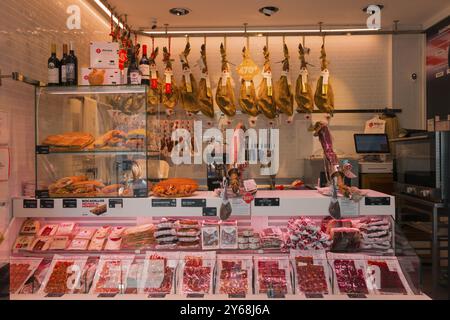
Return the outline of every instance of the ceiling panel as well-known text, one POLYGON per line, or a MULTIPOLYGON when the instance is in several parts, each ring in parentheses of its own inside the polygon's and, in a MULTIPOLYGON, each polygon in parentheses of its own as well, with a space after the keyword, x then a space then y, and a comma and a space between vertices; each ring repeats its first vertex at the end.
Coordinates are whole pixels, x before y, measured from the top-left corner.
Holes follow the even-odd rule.
MULTIPOLYGON (((236 27, 247 23, 251 26, 287 26, 314 25, 321 21, 329 25, 364 25, 368 15, 362 12, 362 8, 372 3, 366 0, 341 0, 337 1, 321 0, 263 0, 259 1, 243 0, 227 0, 223 1, 211 0, 193 0, 189 1, 173 0, 107 0, 118 12, 128 14, 128 23, 135 29, 143 27, 147 28, 151 27, 151 19, 156 17, 160 28, 166 23, 171 27, 236 27), (258 9, 267 5, 279 6, 280 11, 271 17, 267 17, 259 13, 258 9), (188 16, 174 16, 169 13, 169 9, 174 7, 184 7, 193 10, 188 16)), ((385 6, 382 12, 382 22, 383 28, 390 28, 395 20, 400 20, 401 25, 416 26, 421 25, 441 10, 445 9, 449 4, 449 0, 381 0, 376 2, 385 6)))

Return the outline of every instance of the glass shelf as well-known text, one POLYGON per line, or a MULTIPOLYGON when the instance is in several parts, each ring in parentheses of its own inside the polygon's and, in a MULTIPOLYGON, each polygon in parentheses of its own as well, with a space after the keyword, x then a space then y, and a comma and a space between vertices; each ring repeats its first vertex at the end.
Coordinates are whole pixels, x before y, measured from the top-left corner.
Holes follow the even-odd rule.
POLYGON ((142 94, 146 92, 146 85, 115 85, 93 86, 89 86, 61 86, 39 87, 41 93, 52 95, 66 95, 75 94, 79 95, 98 94, 142 94))

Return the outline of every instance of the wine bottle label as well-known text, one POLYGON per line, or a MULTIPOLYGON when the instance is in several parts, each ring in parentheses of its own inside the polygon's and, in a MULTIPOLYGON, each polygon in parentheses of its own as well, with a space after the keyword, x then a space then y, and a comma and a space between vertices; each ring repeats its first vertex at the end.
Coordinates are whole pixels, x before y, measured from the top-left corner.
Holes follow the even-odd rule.
POLYGON ((48 83, 55 84, 59 84, 59 68, 54 67, 54 65, 49 65, 48 72, 48 83))
POLYGON ((67 70, 66 65, 62 65, 64 66, 61 66, 61 81, 62 83, 66 83, 67 81, 67 70))
POLYGON ((73 63, 68 63, 66 66, 66 77, 67 81, 75 81, 76 77, 76 71, 75 64, 73 63))
POLYGON ((142 75, 142 80, 149 80, 150 78, 150 66, 145 64, 141 64, 139 67, 139 69, 142 75))
POLYGON ((139 71, 133 71, 131 72, 130 73, 130 84, 135 85, 141 84, 141 79, 139 71))

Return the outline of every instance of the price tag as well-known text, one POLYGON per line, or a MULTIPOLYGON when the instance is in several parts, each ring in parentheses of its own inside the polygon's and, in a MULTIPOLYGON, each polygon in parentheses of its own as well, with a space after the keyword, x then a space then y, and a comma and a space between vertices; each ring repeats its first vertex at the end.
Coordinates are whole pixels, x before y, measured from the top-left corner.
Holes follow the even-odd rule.
POLYGON ((118 207, 123 208, 123 199, 109 199, 109 208, 114 208, 118 207))
POLYGON ((206 207, 206 199, 182 199, 181 202, 181 206, 184 207, 206 207))
POLYGON ((359 216, 359 203, 358 203, 346 198, 339 198, 339 202, 342 216, 359 216))
POLYGON ((116 293, 101 293, 103 294, 99 294, 98 297, 99 298, 113 298, 118 294, 116 293))
POLYGON ((229 293, 228 298, 235 299, 245 299, 246 297, 246 295, 244 294, 230 294, 229 293))
POLYGON ((30 209, 36 209, 37 207, 37 200, 33 199, 24 199, 23 202, 23 208, 30 209))
POLYGON ((192 293, 188 294, 187 293, 187 298, 200 299, 204 298, 204 294, 192 293))
POLYGON ((317 293, 305 293, 305 297, 309 299, 322 299, 324 298, 323 294, 317 293))
POLYGON ((368 206, 390 206, 391 201, 390 197, 365 197, 365 205, 368 206))
POLYGON ((306 68, 302 68, 300 72, 302 84, 302 93, 306 93, 307 91, 308 74, 308 70, 306 68))
POLYGON ((39 145, 37 146, 36 147, 36 153, 39 154, 49 154, 50 150, 49 151, 49 146, 45 146, 39 145))
POLYGON ((166 294, 164 293, 152 293, 154 294, 149 294, 148 298, 165 298, 166 296, 166 294))
POLYGON ((63 294, 65 293, 50 293, 45 296, 47 298, 59 298, 65 295, 63 294))
POLYGON ((255 206, 264 207, 279 207, 280 205, 280 198, 255 198, 255 206))
POLYGON ((186 90, 189 94, 190 93, 192 92, 192 88, 191 77, 190 78, 191 72, 189 68, 185 68, 183 71, 184 78, 186 83, 186 90))
POLYGON ((152 199, 152 207, 176 207, 176 199, 152 199))
POLYGON ((202 211, 202 215, 204 216, 208 216, 212 217, 213 216, 217 216, 217 208, 215 207, 203 207, 202 211))
POLYGON ((365 294, 361 293, 349 293, 348 296, 349 298, 354 299, 364 299, 368 297, 365 294))
POLYGON ((133 193, 134 197, 147 197, 148 195, 148 189, 146 188, 136 188, 138 189, 133 189, 133 193))
POLYGON ((63 208, 77 208, 77 200, 75 199, 63 199, 63 208))
POLYGON ((226 71, 223 71, 222 76, 222 87, 226 87, 228 78, 230 77, 230 73, 226 71))
POLYGON ((42 199, 44 200, 40 200, 40 208, 49 209, 53 209, 54 207, 54 200, 48 199, 42 199))

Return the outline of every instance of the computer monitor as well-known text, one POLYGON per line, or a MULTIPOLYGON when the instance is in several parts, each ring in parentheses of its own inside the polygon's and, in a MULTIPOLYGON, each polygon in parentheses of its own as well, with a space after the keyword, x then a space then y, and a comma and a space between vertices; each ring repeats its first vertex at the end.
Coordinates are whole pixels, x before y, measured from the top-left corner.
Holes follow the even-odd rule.
POLYGON ((358 154, 390 154, 389 142, 388 138, 386 134, 354 134, 355 149, 358 154))

